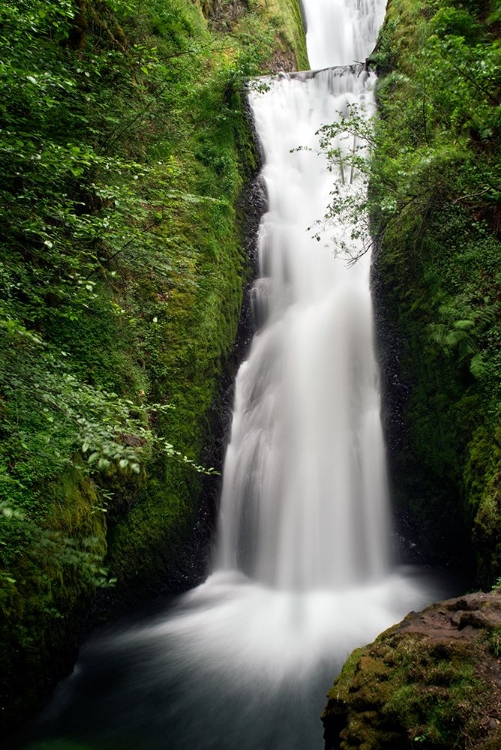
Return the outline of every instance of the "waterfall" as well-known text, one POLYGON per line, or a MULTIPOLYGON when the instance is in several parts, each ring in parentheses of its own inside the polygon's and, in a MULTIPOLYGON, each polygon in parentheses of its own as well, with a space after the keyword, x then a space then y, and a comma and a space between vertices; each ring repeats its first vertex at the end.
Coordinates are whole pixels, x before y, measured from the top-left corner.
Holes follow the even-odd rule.
MULTIPOLYGON (((232 429, 225 462, 218 540, 213 573, 203 585, 181 597, 164 612, 135 627, 123 627, 96 640, 83 650, 75 674, 59 688, 46 720, 55 722, 55 736, 99 739, 95 747, 143 747, 174 750, 313 750, 322 746, 320 716, 326 691, 352 649, 369 641, 412 609, 417 609, 443 594, 412 571, 397 568, 389 552, 390 525, 369 278, 369 256, 349 267, 335 250, 348 235, 345 227, 329 227, 314 239, 311 227, 324 216, 333 181, 352 181, 333 171, 317 151, 319 127, 332 122, 354 104, 369 117, 374 110, 373 77, 360 68, 325 68, 364 59, 371 51, 385 8, 380 0, 304 0, 310 61, 320 72, 274 76, 250 93, 253 116, 264 154, 262 177, 269 201, 259 229, 259 275, 252 293, 257 330, 250 351, 237 376, 232 429)), ((337 145, 350 148, 347 140, 337 145)))
MULTIPOLYGON (((374 110, 373 77, 361 69, 332 67, 313 74, 285 75, 268 80, 267 87, 251 90, 250 99, 257 133, 264 153, 263 178, 269 203, 259 229, 259 278, 252 291, 256 319, 262 325, 237 376, 232 434, 225 461, 217 567, 242 571, 252 579, 280 589, 305 590, 325 587, 338 588, 377 578, 389 570, 389 528, 385 463, 369 283, 369 257, 364 257, 350 267, 335 253, 346 234, 345 227, 330 227, 312 237, 311 226, 325 215, 333 182, 352 183, 339 168, 336 172, 318 152, 318 129, 347 115, 352 106, 369 118, 374 110)), ((308 51, 312 64, 320 69, 352 62, 370 54, 385 8, 380 0, 310 0, 305 5, 308 51)), ((353 145, 341 137, 336 145, 346 151, 353 145)))
MULTIPOLYGON (((342 181, 342 173, 329 171, 326 159, 317 154, 319 128, 338 119, 352 105, 369 114, 374 108, 371 80, 359 71, 331 69, 309 76, 284 76, 269 83, 269 91, 250 94, 255 124, 265 154, 262 174, 268 198, 268 209, 262 219, 258 237, 260 276, 254 287, 253 300, 262 329, 255 335, 248 358, 238 372, 232 432, 225 463, 220 526, 220 566, 227 569, 238 568, 255 580, 280 588, 303 589, 344 586, 379 576, 388 571, 388 512, 383 439, 379 411, 378 376, 374 353, 372 308, 369 287, 369 260, 367 256, 348 268, 345 259, 336 257, 336 237, 343 229, 329 228, 313 237, 310 228, 325 213, 333 180, 342 181)), ((351 147, 351 142, 340 140, 340 146, 351 147)))
POLYGON ((307 46, 309 61, 312 68, 316 70, 329 67, 349 65, 355 61, 363 62, 373 50, 379 29, 384 19, 386 0, 305 0, 303 6, 306 18, 307 46))

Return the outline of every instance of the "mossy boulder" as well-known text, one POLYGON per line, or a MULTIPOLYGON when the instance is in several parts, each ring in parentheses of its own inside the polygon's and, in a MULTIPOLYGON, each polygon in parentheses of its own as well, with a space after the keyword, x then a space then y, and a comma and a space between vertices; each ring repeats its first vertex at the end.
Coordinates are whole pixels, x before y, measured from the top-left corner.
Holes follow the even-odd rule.
POLYGON ((403 750, 416 747, 464 750, 470 748, 485 750, 501 747, 501 591, 490 593, 476 593, 432 605, 419 613, 411 612, 402 622, 386 631, 372 644, 353 652, 328 694, 328 702, 322 717, 325 729, 325 750, 403 750))

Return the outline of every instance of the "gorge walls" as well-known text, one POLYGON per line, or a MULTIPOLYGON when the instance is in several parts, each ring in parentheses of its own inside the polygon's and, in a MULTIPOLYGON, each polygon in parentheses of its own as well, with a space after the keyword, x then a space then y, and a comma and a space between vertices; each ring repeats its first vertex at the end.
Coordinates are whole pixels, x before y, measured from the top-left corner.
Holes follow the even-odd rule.
MULTIPOLYGON (((7 727, 39 702, 56 679, 69 669, 93 600, 93 622, 161 589, 188 587, 204 573, 190 559, 175 563, 177 552, 191 536, 202 491, 213 496, 218 478, 204 469, 218 468, 218 450, 207 448, 222 419, 219 394, 222 373, 234 348, 244 284, 251 270, 243 247, 240 197, 243 185, 255 175, 259 161, 242 98, 242 81, 257 73, 307 66, 300 10, 296 2, 279 2, 250 9, 239 3, 138 2, 31 1, 3 3, 2 149, 2 286, 1 359, 0 622, 1 722, 7 727)), ((210 502, 205 512, 210 524, 210 502)))
POLYGON ((381 76, 378 88, 379 115, 371 173, 370 211, 377 247, 374 277, 374 292, 383 338, 382 346, 388 403, 388 440, 395 504, 404 529, 418 529, 417 544, 426 559, 445 564, 451 561, 475 572, 478 582, 489 588, 500 574, 499 435, 499 339, 500 335, 499 290, 499 74, 498 22, 494 5, 468 3, 410 4, 393 0, 389 5, 386 20, 372 58, 381 76))

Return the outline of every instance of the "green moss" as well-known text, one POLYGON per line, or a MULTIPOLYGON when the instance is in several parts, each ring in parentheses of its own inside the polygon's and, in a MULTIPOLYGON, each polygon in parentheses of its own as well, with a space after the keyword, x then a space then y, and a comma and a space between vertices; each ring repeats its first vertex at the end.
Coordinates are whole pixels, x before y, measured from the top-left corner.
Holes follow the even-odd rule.
POLYGON ((283 35, 282 47, 291 47, 295 53, 298 70, 305 70, 309 69, 309 65, 307 55, 302 16, 300 4, 297 0, 274 0, 275 13, 278 18, 282 19, 282 23, 284 28, 283 35))
POLYGON ((425 556, 437 560, 436 549, 442 550, 442 563, 453 557, 471 567, 468 538, 474 542, 478 580, 488 587, 499 574, 500 558, 496 533, 501 521, 496 467, 499 459, 496 434, 499 428, 500 391, 499 238, 497 218, 499 195, 490 193, 489 181, 499 173, 499 133, 488 88, 470 76, 473 64, 482 69, 497 66, 498 52, 494 29, 485 22, 485 8, 457 7, 446 1, 412 3, 405 0, 391 0, 373 60, 384 74, 378 85, 380 119, 376 126, 377 146, 371 166, 371 204, 374 232, 381 237, 378 269, 389 319, 397 325, 402 344, 398 374, 411 388, 404 415, 410 438, 400 443, 395 480, 396 501, 401 511, 422 529, 425 556), (430 75, 440 83, 430 88, 430 75))
POLYGON ((74 471, 68 471, 61 479, 46 486, 47 502, 52 509, 42 528, 27 520, 22 521, 10 520, 11 528, 9 554, 4 556, 11 577, 2 580, 0 591, 0 669, 2 676, 2 697, 3 717, 6 726, 28 707, 39 704, 57 676, 61 676, 69 666, 80 635, 82 618, 92 599, 99 571, 106 549, 106 527, 103 514, 98 511, 99 500, 91 486, 74 471))
POLYGON ((258 158, 244 108, 243 85, 248 77, 282 68, 308 67, 299 4, 295 1, 196 4, 182 0, 82 3, 74 19, 61 16, 58 3, 47 2, 34 23, 24 24, 24 7, 8 0, 1 19, 10 27, 4 95, 5 115, 16 145, 1 150, 6 178, 0 197, 0 208, 9 219, 0 235, 0 282, 3 288, 0 335, 5 339, 0 360, 0 531, 4 650, 1 657, 3 713, 10 720, 41 696, 52 672, 57 675, 68 667, 68 656, 97 585, 110 576, 119 580, 107 600, 132 601, 161 586, 178 550, 189 534, 203 483, 200 476, 181 456, 200 464, 209 441, 219 381, 236 336, 244 284, 250 272, 240 239, 239 198, 245 181, 257 174, 258 158), (113 424, 115 446, 138 450, 136 469, 88 462, 93 449, 86 449, 82 425, 91 418, 98 443, 113 424), (37 79, 66 81, 50 87, 50 101, 38 97, 37 79), (16 77, 25 68, 33 74, 32 88, 19 86, 16 77), (147 411, 154 403, 174 407, 167 411, 147 411), (162 442, 174 447, 162 453, 162 442))
POLYGON ((422 746, 429 748, 461 748, 465 737, 482 736, 483 711, 487 704, 488 688, 475 674, 476 662, 481 652, 469 644, 450 640, 434 643, 420 634, 401 634, 392 629, 378 638, 372 646, 357 650, 350 658, 328 695, 329 701, 322 717, 328 734, 332 738, 337 737, 332 746, 343 750, 358 747, 389 749, 422 746))

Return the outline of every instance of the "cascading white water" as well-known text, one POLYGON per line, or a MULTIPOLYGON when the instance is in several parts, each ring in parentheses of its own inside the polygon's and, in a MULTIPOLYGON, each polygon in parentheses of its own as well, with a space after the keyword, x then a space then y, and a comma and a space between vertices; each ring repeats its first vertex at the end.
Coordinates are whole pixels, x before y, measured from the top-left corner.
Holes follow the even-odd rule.
MULTIPOLYGON (((371 115, 373 77, 349 68, 277 77, 269 82, 269 91, 250 93, 255 122, 264 152, 263 176, 269 201, 259 232, 260 277, 254 288, 255 315, 260 328, 238 374, 231 440, 225 462, 223 496, 215 572, 205 582, 152 622, 105 637, 85 648, 75 675, 63 684, 49 712, 59 736, 111 738, 112 746, 178 750, 311 750, 321 747, 320 715, 326 689, 352 648, 370 640, 413 608, 419 608, 442 592, 419 583, 390 564, 384 448, 379 413, 378 373, 375 365, 368 257, 350 267, 334 253, 344 228, 332 228, 316 242, 308 228, 324 215, 333 179, 340 179, 315 152, 317 128, 335 120, 352 102, 371 115), (103 695, 100 685, 110 683, 109 666, 127 677, 103 695)), ((362 59, 371 51, 384 11, 384 0, 305 0, 310 61, 316 69, 362 59)))
MULTIPOLYGON (((334 69, 312 75, 285 77, 270 82, 270 91, 250 95, 256 126, 266 159, 262 173, 268 197, 268 210, 262 219, 259 235, 260 278, 253 289, 258 319, 266 318, 238 375, 231 441, 227 451, 223 487, 220 540, 222 568, 240 568, 253 579, 281 588, 339 587, 380 575, 388 570, 388 517, 383 439, 379 414, 378 378, 374 355, 368 257, 348 268, 344 260, 335 257, 336 230, 331 228, 316 240, 307 229, 325 213, 333 180, 342 180, 315 151, 318 144, 317 130, 324 124, 333 122, 352 105, 369 115, 375 105, 366 72, 334 69)), ((351 148, 351 142, 340 140, 340 147, 351 148)))
POLYGON ((384 18, 386 0, 305 0, 302 5, 306 16, 306 33, 309 62, 313 70, 336 66, 349 65, 356 61, 363 62, 374 48, 378 32, 384 18))

